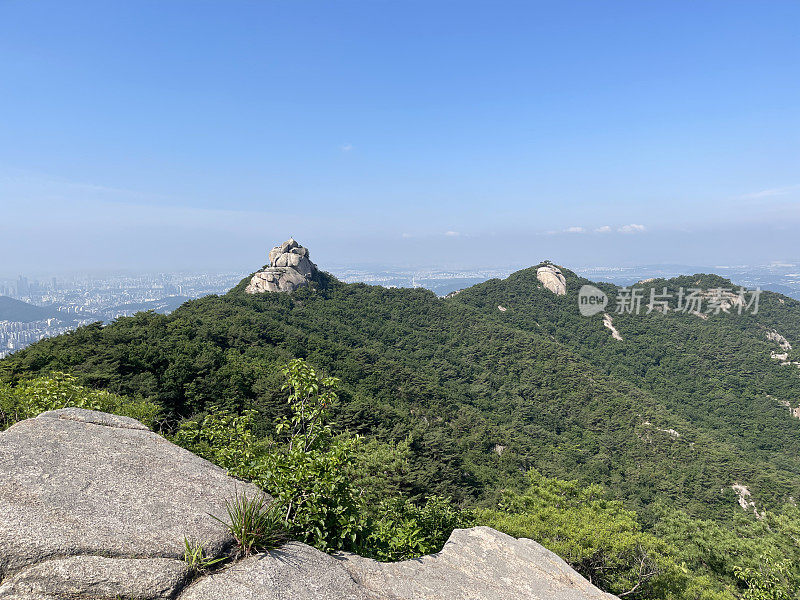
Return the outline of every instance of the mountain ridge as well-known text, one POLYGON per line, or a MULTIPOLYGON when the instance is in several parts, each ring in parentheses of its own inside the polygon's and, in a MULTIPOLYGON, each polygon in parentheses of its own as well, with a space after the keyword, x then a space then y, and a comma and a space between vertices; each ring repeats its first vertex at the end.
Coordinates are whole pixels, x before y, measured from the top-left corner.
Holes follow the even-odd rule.
MULTIPOLYGON (((779 549, 788 557, 800 557, 792 537, 800 517, 794 498, 800 497, 800 328, 800 303, 765 291, 757 315, 726 303, 727 311, 617 312, 614 302, 589 318, 578 311, 582 286, 591 285, 611 298, 622 290, 613 284, 592 282, 552 263, 540 263, 501 279, 491 279, 443 299, 429 290, 348 284, 318 269, 304 286, 290 292, 247 293, 248 276, 226 293, 189 301, 169 315, 142 312, 106 325, 96 323, 35 344, 0 362, 0 399, 36 386, 27 379, 61 371, 72 373, 84 385, 121 394, 120 400, 159 408, 161 430, 166 436, 224 416, 246 415, 254 441, 271 448, 274 421, 287 418, 287 394, 280 373, 295 357, 340 380, 333 430, 361 436, 386 459, 396 472, 385 488, 419 506, 438 496, 480 517, 478 523, 542 542, 590 579, 596 566, 591 543, 600 543, 622 567, 646 564, 618 546, 636 540, 669 562, 689 579, 675 583, 681 598, 735 599, 740 565, 756 566, 762 549, 779 549), (547 264, 558 282, 545 287, 538 270, 547 264), (703 585, 703 596, 689 591, 703 585), (407 458, 396 464, 396 451, 407 458)), ((729 281, 716 275, 702 274, 641 283, 671 290, 687 286, 729 287, 729 281)), ((600 587, 621 594, 637 584, 614 576, 600 587)))
MULTIPOLYGON (((477 284, 446 300, 426 291, 342 283, 321 270, 308 287, 289 294, 244 294, 248 276, 225 295, 192 300, 169 316, 137 315, 105 327, 90 326, 52 340, 46 340, 0 363, 6 378, 51 369, 70 370, 92 385, 159 401, 175 419, 218 406, 257 407, 267 421, 278 411, 279 390, 256 372, 291 356, 305 357, 344 381, 342 426, 394 442, 410 435, 421 462, 439 466, 419 469, 410 488, 416 495, 433 490, 466 500, 489 499, 492 490, 516 478, 517 469, 535 466, 550 474, 603 482, 646 516, 655 499, 671 498, 676 487, 696 490, 679 501, 694 514, 705 516, 737 507, 731 486, 744 480, 757 502, 771 505, 800 494, 800 487, 792 477, 800 468, 796 460, 784 454, 776 468, 769 449, 748 457, 756 442, 734 435, 730 414, 710 420, 699 430, 694 422, 703 406, 686 406, 654 393, 654 385, 624 356, 632 346, 653 362, 656 345, 637 342, 656 323, 654 315, 637 322, 632 315, 615 315, 614 324, 626 340, 616 346, 600 320, 577 316, 577 289, 587 280, 562 267, 567 284, 566 294, 559 297, 542 287, 535 274, 541 263, 505 278, 477 284), (496 443, 508 448, 499 462, 490 450, 496 443), (703 477, 682 465, 707 464, 703 477), (634 467, 641 460, 652 468, 649 476, 634 467), (681 437, 658 436, 660 430, 680 431, 681 437), (471 434, 461 427, 467 420, 477 424, 471 434), (736 469, 725 467, 726 456, 735 457, 736 469), (692 450, 695 443, 704 447, 705 457, 692 450), (721 435, 713 429, 724 424, 721 435)), ((752 343, 753 328, 680 314, 676 322, 685 333, 702 326, 729 341, 736 331, 747 331, 752 343)), ((766 421, 792 449, 798 422, 774 400, 766 421)), ((769 359, 755 364, 775 372, 780 383, 770 396, 800 404, 797 389, 769 359)), ((768 295, 762 319, 770 320, 778 295, 768 295)), ((609 283, 593 283, 608 294, 619 288, 609 283)), ((716 276, 701 276, 709 285, 728 281, 716 276)), ((716 373, 724 366, 712 360, 706 371, 716 373)), ((782 306, 795 311, 797 302, 786 297, 782 306)), ((769 340, 758 341, 768 358, 769 340)), ((796 341, 795 329, 785 334, 796 341)), ((680 398, 694 400, 683 390, 680 398)))
POLYGON ((56 311, 30 304, 26 302, 12 298, 8 296, 0 296, 0 320, 23 322, 30 322, 44 320, 50 318, 58 318, 62 319, 65 318, 56 311))

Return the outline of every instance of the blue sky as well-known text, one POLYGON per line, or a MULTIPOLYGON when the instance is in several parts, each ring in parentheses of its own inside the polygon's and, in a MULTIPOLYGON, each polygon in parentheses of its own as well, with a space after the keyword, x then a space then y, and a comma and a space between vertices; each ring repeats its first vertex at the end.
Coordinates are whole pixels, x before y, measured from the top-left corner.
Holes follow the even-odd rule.
POLYGON ((61 2, 0 0, 0 250, 3 272, 75 268, 256 268, 272 245, 292 235, 308 246, 319 264, 380 263, 446 266, 525 266, 549 257, 565 265, 666 263, 745 264, 800 258, 800 2, 611 2, 327 1, 61 2))

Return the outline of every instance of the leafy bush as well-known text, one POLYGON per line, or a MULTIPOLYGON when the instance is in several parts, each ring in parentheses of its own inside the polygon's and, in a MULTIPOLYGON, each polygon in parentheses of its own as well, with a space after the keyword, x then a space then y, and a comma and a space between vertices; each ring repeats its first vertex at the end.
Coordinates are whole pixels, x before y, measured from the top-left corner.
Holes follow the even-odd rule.
POLYGON ((455 527, 463 526, 467 519, 444 498, 431 496, 421 508, 401 494, 410 454, 409 443, 387 444, 373 440, 363 443, 360 437, 335 432, 330 417, 336 405, 335 379, 319 377, 311 366, 298 358, 283 369, 290 413, 276 422, 277 441, 256 439, 252 431, 253 413, 247 410, 239 416, 223 410, 182 423, 173 439, 178 444, 228 470, 231 475, 255 482, 275 499, 274 504, 289 535, 325 551, 354 550, 381 560, 396 560, 439 551, 455 527))
POLYGON ((392 561, 409 559, 436 552, 441 549, 454 529, 472 525, 467 515, 453 506, 449 499, 431 495, 421 507, 407 499, 400 497, 383 500, 376 509, 361 553, 381 561, 392 561))
POLYGON ((238 556, 249 556, 254 553, 271 549, 277 547, 287 539, 282 518, 281 507, 262 494, 249 498, 243 493, 237 493, 232 501, 226 501, 226 506, 229 522, 224 521, 215 516, 209 515, 224 525, 236 540, 238 556))
POLYGON ((776 561, 772 556, 767 554, 759 557, 759 568, 736 568, 735 573, 737 578, 746 588, 741 600, 789 600, 797 598, 797 593, 800 588, 800 582, 792 575, 788 561, 776 561))
POLYGON ((255 411, 244 411, 240 416, 226 411, 221 411, 207 415, 201 419, 182 422, 172 441, 181 446, 227 470, 231 475, 244 479, 253 479, 256 453, 254 446, 255 442, 252 430, 252 418, 255 411))
POLYGON ((652 534, 643 531, 634 512, 624 509, 621 502, 608 499, 605 489, 598 485, 581 486, 578 482, 548 478, 532 468, 527 475, 528 487, 522 494, 505 490, 496 508, 476 511, 477 521, 514 536, 534 539, 563 558, 587 579, 602 589, 618 595, 642 598, 731 598, 703 588, 708 580, 699 581, 678 564, 672 547, 652 534), (690 595, 684 595, 688 589, 696 590, 690 595))
POLYGON ((134 418, 152 428, 159 414, 159 407, 147 400, 135 400, 105 391, 92 389, 79 385, 76 378, 64 373, 56 372, 45 377, 23 380, 15 386, 0 383, 0 429, 4 429, 20 420, 34 417, 44 412, 69 407, 75 407, 100 411, 134 418))
POLYGON ((357 490, 348 474, 347 467, 360 438, 345 435, 335 436, 328 418, 337 398, 334 389, 338 380, 319 377, 311 366, 298 359, 293 361, 283 371, 287 381, 282 388, 287 391, 291 415, 277 420, 276 433, 283 443, 261 458, 256 481, 266 489, 283 509, 288 529, 298 539, 325 551, 355 548, 361 533, 360 505, 357 490))

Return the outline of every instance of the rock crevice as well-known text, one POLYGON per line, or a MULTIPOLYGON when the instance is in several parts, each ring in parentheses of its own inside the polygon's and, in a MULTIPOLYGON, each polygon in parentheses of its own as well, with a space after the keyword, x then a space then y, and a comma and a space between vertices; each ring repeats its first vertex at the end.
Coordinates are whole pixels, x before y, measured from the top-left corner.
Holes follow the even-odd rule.
POLYGON ((98 556, 72 556, 47 560, 26 568, 0 582, 0 598, 7 600, 62 600, 66 598, 135 598, 139 600, 169 600, 189 582, 190 574, 186 564, 180 560, 164 558, 114 558, 98 556))

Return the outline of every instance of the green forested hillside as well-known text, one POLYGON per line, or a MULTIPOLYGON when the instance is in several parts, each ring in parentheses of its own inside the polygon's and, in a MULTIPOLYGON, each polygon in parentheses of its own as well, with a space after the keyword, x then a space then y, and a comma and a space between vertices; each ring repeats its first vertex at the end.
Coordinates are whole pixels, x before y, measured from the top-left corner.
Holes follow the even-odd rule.
POLYGON ((798 302, 765 292, 759 316, 718 315, 706 320, 690 315, 617 316, 614 321, 625 341, 613 340, 599 317, 580 317, 575 294, 584 281, 567 271, 569 294, 559 297, 540 286, 533 268, 475 286, 447 300, 421 289, 385 289, 321 277, 316 289, 284 294, 247 295, 243 283, 224 296, 211 296, 188 303, 168 316, 144 312, 103 327, 97 324, 37 344, 0 362, 3 377, 11 380, 53 370, 70 372, 91 386, 153 401, 163 407, 168 430, 183 418, 218 408, 259 410, 260 426, 266 429, 284 408, 275 366, 299 356, 343 381, 343 408, 336 421, 350 430, 387 440, 409 439, 416 459, 407 485, 412 494, 443 493, 468 502, 490 501, 497 488, 516 482, 531 465, 547 474, 603 484, 645 516, 659 499, 702 517, 715 517, 738 509, 732 483, 748 485, 758 506, 774 506, 800 494, 799 423, 778 400, 800 403, 798 371, 769 358, 776 345, 765 337, 766 328, 776 328, 792 342, 798 339, 798 302))
MULTIPOLYGON (((789 412, 800 404, 800 371, 795 364, 800 346, 800 303, 777 294, 763 293, 758 314, 615 314, 607 307, 623 340, 614 340, 601 315, 581 317, 576 292, 586 281, 565 270, 568 293, 559 297, 541 286, 533 268, 477 285, 445 300, 423 289, 392 289, 342 282, 320 273, 313 287, 286 294, 245 294, 246 280, 224 296, 210 296, 184 304, 170 315, 143 313, 103 326, 99 323, 36 344, 0 362, 0 385, 6 385, 6 406, 26 406, 27 379, 52 372, 69 372, 87 387, 106 390, 144 406, 157 406, 160 430, 168 435, 210 426, 225 429, 234 414, 244 414, 255 439, 271 443, 275 420, 288 415, 280 368, 296 357, 341 380, 335 428, 403 447, 401 461, 391 445, 371 447, 370 465, 382 456, 401 470, 371 465, 378 490, 417 499, 446 496, 476 512, 480 520, 517 535, 529 535, 563 554, 585 574, 605 572, 604 588, 617 592, 634 587, 645 565, 657 565, 658 576, 636 594, 641 597, 725 598, 800 559, 796 535, 800 521, 793 498, 800 497, 800 421, 789 412), (741 507, 734 484, 748 488, 746 510, 741 507), (794 349, 786 350, 774 333, 781 334, 794 349)), ((647 283, 646 287, 735 287, 716 276, 702 275, 647 283)), ((231 455, 224 447, 213 451, 188 446, 212 458, 231 455)), ((614 286, 598 285, 613 297, 614 286)))
MULTIPOLYGON (((698 465, 707 475, 714 462, 714 449, 692 436, 702 431, 735 452, 723 458, 729 477, 749 486, 754 495, 768 504, 783 502, 788 496, 781 480, 792 485, 800 472, 800 421, 790 416, 789 407, 800 406, 800 371, 795 363, 800 357, 797 349, 800 338, 800 302, 768 291, 761 294, 758 314, 731 312, 703 317, 673 311, 615 315, 613 303, 606 308, 623 340, 615 340, 603 323, 603 314, 583 318, 576 309, 580 286, 592 283, 566 270, 568 293, 562 297, 551 294, 536 281, 535 268, 517 272, 504 281, 493 280, 463 291, 453 299, 480 310, 489 318, 525 331, 543 333, 560 342, 616 381, 625 381, 650 395, 676 421, 650 421, 646 436, 652 439, 669 435, 665 430, 673 430, 674 444, 694 446, 698 465), (779 333, 794 347, 789 351, 767 337, 768 332, 779 333), (783 473, 776 479, 764 465, 771 465, 783 473), (785 359, 777 360, 771 354, 789 354, 785 359), (503 312, 496 310, 499 304, 507 309, 503 312)), ((677 293, 678 288, 737 288, 729 281, 710 274, 644 282, 640 288, 677 293)), ((679 494, 702 495, 703 490, 679 487, 679 494)), ((702 476, 696 482, 711 492, 710 479, 703 483, 702 476)), ((615 286, 600 285, 613 298, 615 286)))

